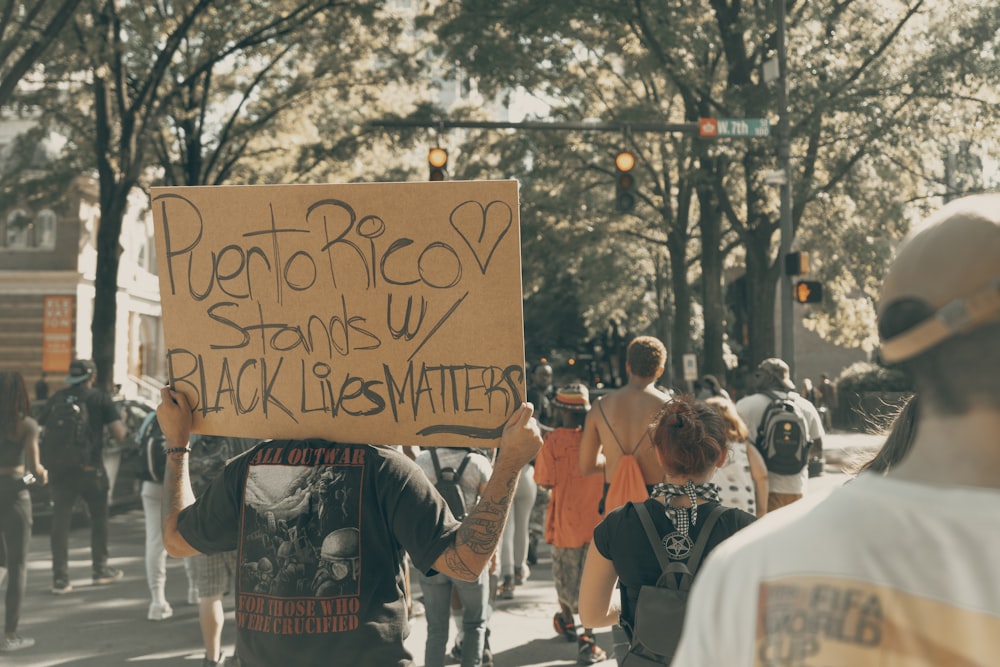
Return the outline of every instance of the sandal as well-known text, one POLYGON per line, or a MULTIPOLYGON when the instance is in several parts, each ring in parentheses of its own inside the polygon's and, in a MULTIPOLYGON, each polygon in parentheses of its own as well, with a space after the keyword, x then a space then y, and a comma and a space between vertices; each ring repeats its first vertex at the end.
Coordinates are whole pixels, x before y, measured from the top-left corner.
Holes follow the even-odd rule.
POLYGON ((589 665, 601 662, 607 659, 607 653, 596 644, 596 640, 592 637, 588 635, 580 635, 579 642, 577 664, 584 665, 589 665))
POLYGON ((574 623, 571 622, 567 623, 566 618, 558 611, 553 618, 553 626, 557 634, 563 635, 568 641, 573 641, 577 639, 577 629, 574 623))

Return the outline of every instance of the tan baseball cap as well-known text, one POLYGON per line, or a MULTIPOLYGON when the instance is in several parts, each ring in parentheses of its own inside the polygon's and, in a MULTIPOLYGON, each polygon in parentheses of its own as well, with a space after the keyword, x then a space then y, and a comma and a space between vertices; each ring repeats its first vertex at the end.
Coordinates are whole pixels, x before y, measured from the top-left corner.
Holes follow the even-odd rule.
POLYGON ((790 378, 790 368, 786 362, 779 358, 769 358, 761 361, 758 366, 758 372, 772 380, 772 383, 781 385, 790 390, 795 390, 795 384, 790 378))
POLYGON ((882 340, 881 355, 885 362, 894 363, 912 358, 952 336, 1000 319, 1000 194, 983 194, 954 200, 911 231, 901 245, 884 281, 878 311, 880 320, 889 307, 902 300, 912 299, 921 301, 935 310, 934 315, 904 331, 882 340))

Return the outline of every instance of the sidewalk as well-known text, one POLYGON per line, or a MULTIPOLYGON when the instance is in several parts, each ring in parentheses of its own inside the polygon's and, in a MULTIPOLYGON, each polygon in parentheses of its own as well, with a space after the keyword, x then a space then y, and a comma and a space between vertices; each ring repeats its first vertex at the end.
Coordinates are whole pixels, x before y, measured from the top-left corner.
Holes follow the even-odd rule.
MULTIPOLYGON (((544 543, 538 545, 538 563, 531 566, 530 578, 516 589, 514 600, 497 600, 495 609, 489 624, 491 630, 490 641, 496 667, 576 665, 577 645, 554 632, 552 618, 559 608, 552 578, 550 548, 544 543)), ((411 621, 411 634, 406 641, 406 646, 413 654, 418 665, 423 664, 426 623, 422 616, 411 621)), ((595 664, 603 666, 616 665, 612 652, 612 641, 610 627, 595 631, 597 642, 609 655, 608 660, 595 664)), ((448 650, 454 643, 454 626, 452 622, 448 650)), ((414 586, 414 596, 419 596, 419 586, 414 586)))
MULTIPOLYGON (((89 528, 75 527, 70 538, 70 563, 73 592, 62 596, 51 595, 51 561, 47 526, 36 526, 30 545, 28 586, 18 632, 36 640, 35 647, 0 656, 0 666, 37 667, 115 667, 140 664, 152 667, 199 667, 203 656, 196 606, 186 604, 187 582, 181 560, 168 558, 167 595, 175 616, 159 623, 146 620, 149 596, 145 578, 143 516, 140 509, 113 516, 110 522, 111 564, 126 571, 123 581, 107 586, 94 586, 90 580, 89 528)), ((491 641, 496 667, 516 667, 575 664, 577 646, 554 633, 551 620, 558 608, 553 584, 548 544, 539 546, 539 562, 531 568, 530 578, 516 591, 514 600, 498 600, 491 622, 491 641)), ((405 643, 414 656, 416 665, 422 665, 427 624, 422 616, 411 621, 411 633, 405 643)), ((231 596, 224 599, 227 610, 222 646, 226 655, 234 652, 235 624, 231 596)), ((610 653, 612 639, 608 628, 596 633, 598 643, 610 653)), ((420 596, 419 584, 414 584, 414 596, 420 596)), ((598 665, 614 665, 613 658, 598 665)))

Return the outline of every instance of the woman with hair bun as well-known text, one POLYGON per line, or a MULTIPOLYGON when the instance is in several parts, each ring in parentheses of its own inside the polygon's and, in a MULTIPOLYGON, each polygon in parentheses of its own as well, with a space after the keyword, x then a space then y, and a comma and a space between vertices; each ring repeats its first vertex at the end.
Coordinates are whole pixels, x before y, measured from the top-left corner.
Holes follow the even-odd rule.
MULTIPOLYGON (((663 481, 655 486, 650 498, 642 503, 651 520, 669 561, 685 562, 708 516, 719 506, 719 488, 710 482, 717 468, 727 459, 729 439, 725 422, 713 407, 689 397, 679 397, 665 404, 650 427, 651 438, 658 458, 665 471, 663 481)), ((579 605, 581 620, 588 627, 613 626, 616 658, 621 661, 628 646, 635 623, 635 608, 641 586, 655 586, 662 572, 658 556, 652 549, 635 504, 628 503, 607 515, 595 529, 583 572, 579 605), (621 589, 620 604, 612 598, 616 584, 621 589)), ((755 520, 754 516, 736 508, 724 508, 711 529, 701 561, 720 543, 755 520)))

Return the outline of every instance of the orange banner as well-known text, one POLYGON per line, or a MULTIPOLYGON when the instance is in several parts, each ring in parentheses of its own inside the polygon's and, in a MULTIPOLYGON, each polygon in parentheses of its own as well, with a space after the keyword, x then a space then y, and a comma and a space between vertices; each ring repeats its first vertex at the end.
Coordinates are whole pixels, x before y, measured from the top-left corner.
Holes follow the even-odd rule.
POLYGON ((43 371, 48 372, 60 373, 68 371, 72 358, 73 316, 74 297, 70 296, 44 296, 42 367, 43 371))

